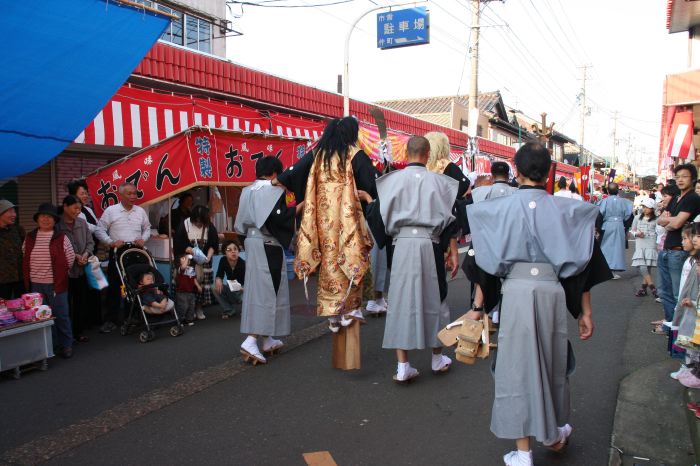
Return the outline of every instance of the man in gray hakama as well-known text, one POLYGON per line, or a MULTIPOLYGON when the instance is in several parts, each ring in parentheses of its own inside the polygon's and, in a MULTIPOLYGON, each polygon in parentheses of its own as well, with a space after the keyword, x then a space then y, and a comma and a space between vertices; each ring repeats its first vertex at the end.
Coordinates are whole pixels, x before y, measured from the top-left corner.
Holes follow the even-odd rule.
MULTIPOLYGON (((615 183, 610 183, 608 188, 609 196, 601 201, 599 207, 603 220, 602 230, 604 231, 602 238, 601 248, 611 270, 616 271, 624 271, 626 267, 625 264, 625 231, 624 222, 628 220, 632 215, 633 211, 633 206, 632 202, 618 197, 618 185, 615 183)), ((620 278, 617 274, 614 278, 620 278)))
POLYGON ((509 185, 508 180, 510 172, 510 168, 507 163, 498 161, 491 164, 491 172, 493 183, 494 184, 477 187, 472 190, 472 198, 474 204, 488 199, 507 196, 513 193, 517 189, 509 185))
POLYGON ((286 263, 283 248, 289 248, 294 230, 295 209, 287 209, 284 189, 271 185, 271 180, 282 171, 282 164, 275 156, 260 158, 256 164, 256 175, 258 179, 250 186, 243 189, 234 226, 236 233, 245 236, 244 247, 246 254, 245 291, 243 295, 241 323, 241 333, 249 334, 241 346, 241 352, 247 360, 251 359, 264 364, 267 360, 259 350, 257 336, 265 336, 262 351, 271 353, 279 349, 283 343, 271 337, 288 335, 290 331, 290 312, 288 282, 286 271, 286 263))
POLYGON ((521 188, 510 196, 486 201, 469 206, 467 211, 472 232, 476 263, 487 273, 504 279, 502 290, 502 310, 495 375, 495 397, 492 412, 491 430, 498 438, 516 439, 517 450, 503 456, 506 465, 531 465, 530 436, 534 437, 550 448, 559 451, 565 447, 572 429, 569 423, 568 347, 566 313, 568 308, 576 316, 583 310, 579 325, 582 340, 591 336, 593 329, 588 291, 594 284, 609 278, 609 272, 594 242, 594 226, 598 211, 595 206, 574 200, 551 196, 543 189, 551 162, 548 150, 538 143, 528 143, 517 152, 515 158, 521 188))
POLYGON ((408 165, 405 169, 393 172, 378 179, 377 186, 378 199, 368 206, 368 220, 378 244, 383 245, 391 236, 393 251, 390 271, 389 302, 383 344, 383 348, 396 349, 398 362, 397 374, 393 378, 398 382, 405 382, 417 376, 419 372, 408 363, 407 350, 433 348, 432 368, 435 373, 449 370, 451 359, 442 354, 442 346, 437 337, 438 332, 450 322, 450 312, 446 301, 447 289, 444 252, 450 248, 449 263, 452 275, 456 274, 458 265, 456 239, 460 231, 453 212, 458 186, 458 182, 444 175, 433 173, 425 168, 430 148, 428 140, 422 137, 412 137, 407 144, 408 165))

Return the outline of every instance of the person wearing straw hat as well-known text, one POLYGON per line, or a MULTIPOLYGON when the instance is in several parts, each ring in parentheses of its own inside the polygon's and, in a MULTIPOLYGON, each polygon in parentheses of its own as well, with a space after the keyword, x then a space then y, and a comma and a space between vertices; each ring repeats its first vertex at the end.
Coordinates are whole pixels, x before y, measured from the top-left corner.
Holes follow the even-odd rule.
POLYGON ((45 304, 51 307, 52 314, 55 318, 55 324, 52 329, 61 356, 65 358, 73 357, 73 336, 68 303, 69 271, 75 260, 75 254, 69 238, 63 233, 58 230, 56 226, 60 219, 57 209, 52 203, 42 203, 33 217, 38 227, 27 234, 23 246, 23 273, 26 288, 34 292, 41 293, 45 304))
POLYGON ((15 205, 8 200, 0 199, 0 250, 4 251, 0 256, 0 297, 6 299, 11 299, 18 298, 25 291, 22 276, 22 252, 21 248, 25 233, 21 226, 16 223, 17 214, 15 205))

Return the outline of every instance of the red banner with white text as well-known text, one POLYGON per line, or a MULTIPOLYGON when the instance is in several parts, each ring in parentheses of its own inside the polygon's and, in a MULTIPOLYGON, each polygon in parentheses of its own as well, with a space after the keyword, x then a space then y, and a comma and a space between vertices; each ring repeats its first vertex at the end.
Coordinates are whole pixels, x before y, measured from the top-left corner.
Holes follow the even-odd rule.
POLYGON ((240 133, 219 130, 193 129, 146 148, 105 167, 90 175, 86 179, 93 201, 95 211, 98 216, 110 205, 118 203, 118 186, 129 181, 137 186, 137 204, 156 202, 192 187, 204 185, 218 186, 235 185, 242 186, 255 181, 255 162, 262 157, 272 155, 281 160, 284 167, 288 167, 306 153, 306 141, 301 140, 240 133))

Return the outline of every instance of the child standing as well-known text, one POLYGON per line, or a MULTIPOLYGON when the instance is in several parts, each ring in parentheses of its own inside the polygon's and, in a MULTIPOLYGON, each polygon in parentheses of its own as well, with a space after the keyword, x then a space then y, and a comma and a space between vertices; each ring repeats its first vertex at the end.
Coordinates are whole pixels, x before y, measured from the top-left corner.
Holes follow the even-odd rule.
POLYGON ((636 239, 635 246, 635 250, 632 260, 632 267, 638 267, 642 276, 643 280, 641 287, 634 295, 640 297, 647 295, 647 288, 652 293, 654 297, 657 297, 657 291, 652 279, 652 268, 656 267, 658 252, 656 246, 657 233, 656 228, 655 201, 650 198, 646 198, 641 201, 642 211, 639 216, 635 217, 630 232, 636 239))
POLYGON ((179 266, 176 278, 176 291, 177 309, 179 316, 184 317, 184 323, 189 326, 194 325, 195 314, 196 296, 195 290, 201 294, 202 288, 196 278, 196 271, 191 263, 192 255, 188 254, 183 254, 179 256, 179 266))
POLYGON ((141 295, 141 300, 144 306, 144 313, 155 315, 161 315, 173 310, 174 306, 174 302, 170 299, 167 298, 155 283, 155 278, 153 272, 144 272, 139 278, 139 292, 141 295))

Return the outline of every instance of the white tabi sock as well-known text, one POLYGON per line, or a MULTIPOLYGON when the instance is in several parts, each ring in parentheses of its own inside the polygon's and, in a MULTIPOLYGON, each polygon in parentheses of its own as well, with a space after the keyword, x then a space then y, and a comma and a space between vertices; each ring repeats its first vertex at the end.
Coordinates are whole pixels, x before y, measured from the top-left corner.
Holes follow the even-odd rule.
POLYGON ((531 465, 532 463, 532 454, 531 450, 526 451, 518 450, 517 449, 517 453, 521 464, 526 465, 531 465))
POLYGON ((246 345, 256 345, 257 347, 257 338, 253 336, 249 335, 246 339, 243 344, 246 345))
POLYGON ((403 377, 406 372, 410 367, 410 363, 408 362, 404 362, 406 363, 399 362, 397 366, 397 374, 399 378, 403 377))

